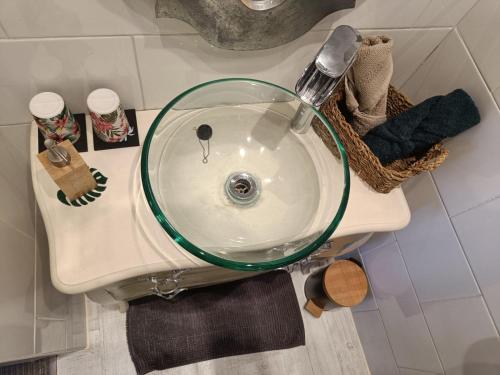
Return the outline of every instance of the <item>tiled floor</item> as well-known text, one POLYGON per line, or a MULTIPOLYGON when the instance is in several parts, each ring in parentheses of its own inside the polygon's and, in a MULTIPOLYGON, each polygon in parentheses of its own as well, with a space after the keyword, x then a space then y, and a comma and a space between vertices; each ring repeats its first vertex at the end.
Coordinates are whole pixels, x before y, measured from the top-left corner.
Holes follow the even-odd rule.
MULTIPOLYGON (((325 313, 319 320, 313 317, 303 310, 303 316, 306 334, 306 346, 285 350, 261 353, 217 359, 158 372, 151 374, 185 375, 210 374, 225 375, 281 375, 370 375, 350 309, 339 309, 325 313)), ((127 346, 125 326, 125 314, 109 310, 89 301, 88 306, 89 330, 89 349, 59 357, 57 365, 59 375, 118 375, 136 374, 131 361, 127 346)), ((292 276, 300 305, 305 303, 303 287, 306 276, 296 271, 292 276)))

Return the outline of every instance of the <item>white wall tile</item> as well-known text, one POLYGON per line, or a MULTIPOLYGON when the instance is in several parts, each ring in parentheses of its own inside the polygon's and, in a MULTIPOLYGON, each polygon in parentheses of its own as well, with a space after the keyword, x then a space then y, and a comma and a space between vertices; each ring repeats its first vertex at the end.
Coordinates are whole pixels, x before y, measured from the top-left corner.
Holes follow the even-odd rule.
MULTIPOLYGON (((491 90, 496 91, 500 86, 500 39, 498 36, 500 32, 500 2, 497 0, 480 0, 459 24, 459 30, 473 57, 491 90)), ((500 103, 500 98, 496 94, 497 103, 500 103)))
POLYGON ((0 99, 0 124, 8 124, 19 123, 31 120, 28 109, 29 100, 36 93, 42 91, 55 91, 62 95, 73 112, 86 111, 86 97, 94 88, 107 87, 117 91, 125 107, 142 108, 142 99, 131 37, 104 37, 102 38, 87 38, 14 40, 0 40, 0 99))
POLYGON ((246 77, 267 80, 290 89, 293 89, 305 66, 312 60, 329 33, 327 30, 318 32, 310 32, 290 43, 273 49, 254 51, 234 51, 218 49, 210 45, 198 35, 152 36, 141 36, 135 37, 139 68, 143 86, 146 108, 161 108, 182 91, 202 82, 227 77, 246 77))
POLYGON ((481 297, 424 303, 422 307, 440 355, 446 375, 487 375, 500 373, 500 341, 481 297))
POLYGON ((451 30, 450 28, 431 28, 427 29, 392 29, 362 30, 362 35, 377 35, 384 34, 393 38, 394 42, 393 56, 394 64, 394 72, 391 82, 394 86, 399 88, 403 85, 439 44, 451 30))
MULTIPOLYGON (((162 108, 171 99, 181 92, 196 84, 219 78, 239 76, 266 80, 293 89, 304 68, 312 59, 328 36, 329 31, 313 31, 292 42, 276 48, 259 51, 231 51, 219 49, 211 46, 198 35, 144 36, 135 37, 139 66, 145 97, 146 108, 162 108)), ((415 30, 385 30, 363 30, 363 34, 382 33, 392 36, 395 40, 394 57, 395 64, 393 84, 401 86, 448 33, 449 29, 415 30)))
POLYGON ((426 173, 412 179, 405 184, 404 190, 412 215, 411 223, 405 228, 395 233, 399 246, 418 297, 420 301, 428 301, 453 298, 476 296, 480 294, 464 254, 430 175, 426 173))
POLYGON ((16 1, 0 1, 0 20, 10 37, 57 37, 76 36, 109 35, 151 34, 166 33, 191 33, 196 32, 190 25, 180 20, 163 18, 155 19, 155 0, 128 1, 120 0, 88 0, 84 1, 74 0, 38 0, 34 2, 27 0, 20 0, 16 1))
POLYGON ((0 363, 33 354, 34 350, 33 340, 34 334, 34 271, 35 261, 34 240, 0 221, 0 238, 2 243, 0 249, 0 324, 0 363))
POLYGON ((370 371, 371 375, 398 375, 399 373, 396 364, 380 315, 379 311, 368 311, 364 312, 354 312, 353 316, 370 371))
POLYGON ((455 228, 469 260, 471 266, 497 327, 500 327, 500 274, 497 267, 500 263, 500 253, 499 249, 500 239, 500 198, 494 201, 455 217, 453 221, 455 228))
POLYGON ((0 127, 0 219, 12 226, 18 230, 23 232, 30 236, 34 237, 34 196, 32 188, 29 155, 29 139, 30 125, 19 125, 15 126, 10 126, 0 127))
POLYGON ((397 364, 401 367, 415 368, 438 373, 442 371, 438 357, 416 296, 413 289, 402 258, 396 243, 393 242, 361 254, 365 268, 368 273, 376 300, 378 305, 397 364))
POLYGON ((497 165, 500 158, 500 148, 497 143, 500 138, 500 114, 490 93, 484 84, 473 62, 469 57, 466 50, 457 33, 453 32, 448 35, 444 41, 403 87, 403 91, 409 95, 417 103, 437 94, 445 94, 457 88, 463 88, 473 97, 480 111, 482 119, 480 124, 457 136, 446 141, 446 145, 450 151, 450 155, 443 165, 433 173, 437 186, 450 217, 478 205, 500 194, 500 170, 497 165))
POLYGON ((358 0, 355 9, 345 10, 332 14, 316 25, 316 29, 332 28, 342 24, 348 24, 354 27, 367 29, 378 28, 424 27, 429 26, 454 26, 474 4, 478 0, 413 0, 409 1, 391 0, 358 0))

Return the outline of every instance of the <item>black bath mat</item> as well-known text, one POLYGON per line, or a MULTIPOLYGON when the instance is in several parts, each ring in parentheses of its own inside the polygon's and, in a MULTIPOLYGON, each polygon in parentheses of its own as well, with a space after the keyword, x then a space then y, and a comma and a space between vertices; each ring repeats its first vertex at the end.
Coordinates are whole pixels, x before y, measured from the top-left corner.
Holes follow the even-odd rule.
POLYGON ((260 275, 252 278, 219 285, 191 290, 177 296, 175 302, 169 302, 156 297, 149 297, 131 302, 127 315, 127 335, 129 350, 138 374, 142 375, 154 370, 161 370, 216 358, 290 348, 305 344, 304 328, 300 310, 290 275, 282 270, 260 275))

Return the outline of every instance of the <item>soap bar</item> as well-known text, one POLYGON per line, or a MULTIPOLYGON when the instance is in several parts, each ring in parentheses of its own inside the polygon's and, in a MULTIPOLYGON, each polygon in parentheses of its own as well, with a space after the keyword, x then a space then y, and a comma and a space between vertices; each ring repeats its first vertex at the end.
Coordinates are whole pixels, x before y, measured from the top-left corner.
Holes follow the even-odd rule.
POLYGON ((46 150, 37 155, 39 160, 54 181, 65 194, 67 198, 71 201, 80 197, 90 191, 96 188, 97 184, 90 171, 88 166, 75 148, 69 140, 65 141, 57 145, 64 148, 71 155, 71 163, 68 165, 60 168, 53 165, 48 159, 48 151, 46 150))

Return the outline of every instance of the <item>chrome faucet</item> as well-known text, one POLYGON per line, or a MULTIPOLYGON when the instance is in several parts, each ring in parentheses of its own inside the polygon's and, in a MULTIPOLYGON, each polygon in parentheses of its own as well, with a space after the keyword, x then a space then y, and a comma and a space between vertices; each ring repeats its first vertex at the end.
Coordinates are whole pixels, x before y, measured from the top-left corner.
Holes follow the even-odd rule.
POLYGON ((357 54, 362 42, 362 38, 358 31, 348 25, 343 25, 336 28, 325 43, 323 45, 313 61, 306 67, 304 72, 297 82, 295 88, 295 92, 302 101, 292 121, 291 126, 292 130, 298 133, 305 133, 310 127, 314 114, 312 110, 313 107, 317 109, 328 99, 342 81, 345 75, 355 61, 357 54))

